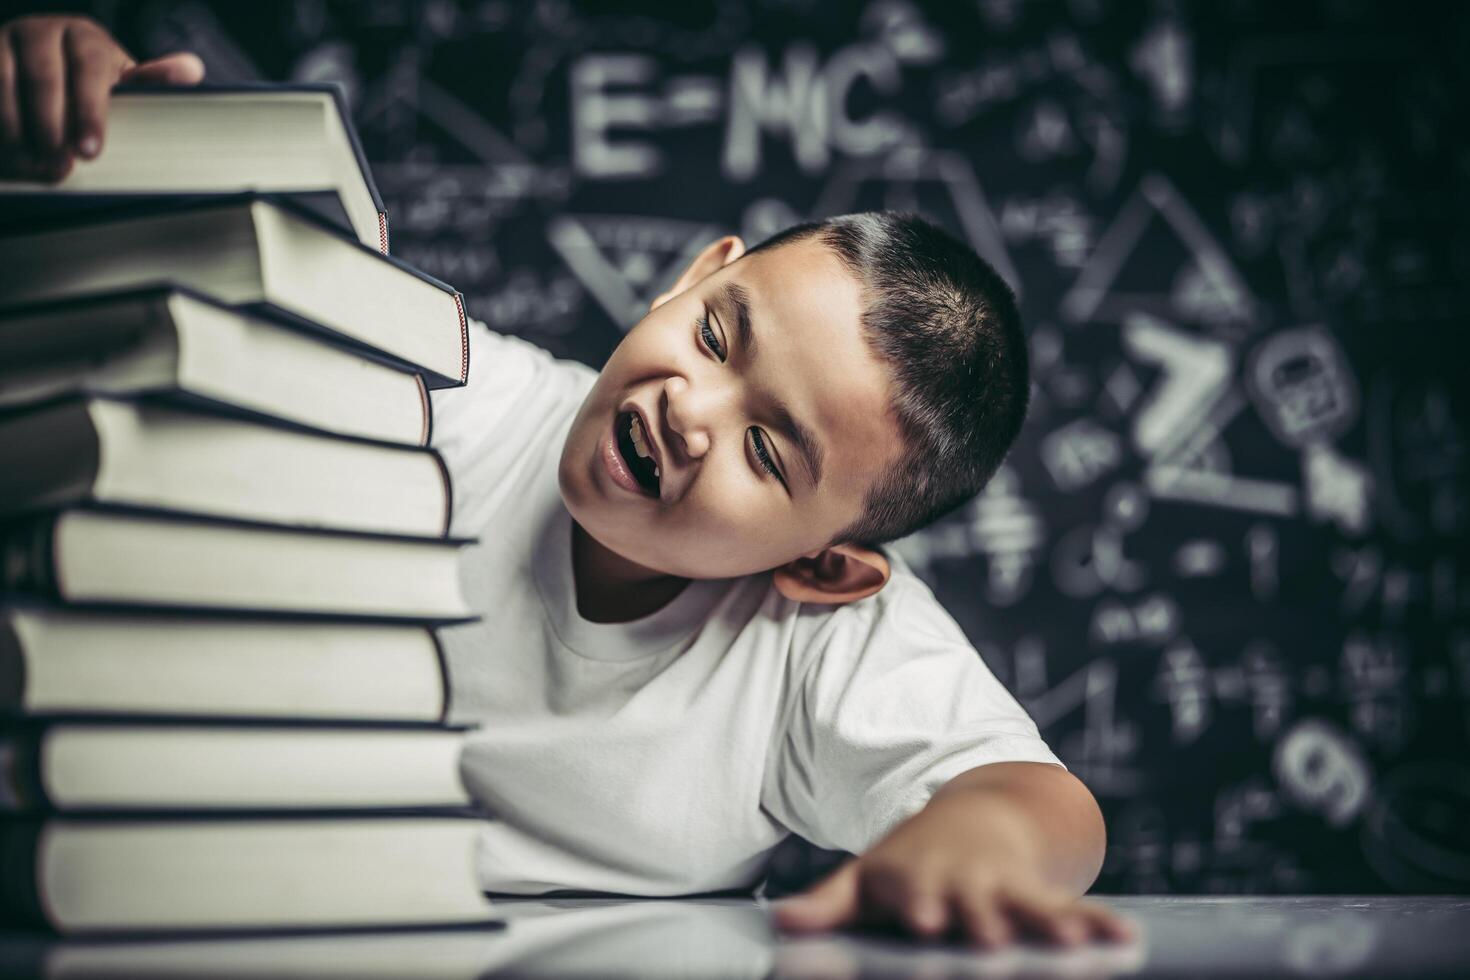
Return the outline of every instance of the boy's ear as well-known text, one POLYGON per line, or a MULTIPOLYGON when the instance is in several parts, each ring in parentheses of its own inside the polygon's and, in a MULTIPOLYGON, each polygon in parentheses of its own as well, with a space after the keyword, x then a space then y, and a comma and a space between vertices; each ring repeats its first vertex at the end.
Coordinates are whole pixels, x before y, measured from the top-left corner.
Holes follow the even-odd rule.
POLYGON ((890 578, 890 564, 880 552, 854 544, 837 544, 809 556, 798 558, 773 570, 774 583, 781 594, 791 600, 806 603, 842 604, 876 594, 890 578))
POLYGON ((727 235, 708 245, 693 259, 669 290, 657 296, 650 305, 650 310, 657 308, 670 299, 737 259, 746 252, 744 244, 739 236, 727 235))

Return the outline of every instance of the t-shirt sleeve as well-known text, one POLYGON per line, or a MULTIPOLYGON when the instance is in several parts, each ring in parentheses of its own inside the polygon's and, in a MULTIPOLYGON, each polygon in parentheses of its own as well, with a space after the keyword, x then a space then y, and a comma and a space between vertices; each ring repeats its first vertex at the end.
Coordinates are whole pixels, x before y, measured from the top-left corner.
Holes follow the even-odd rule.
POLYGON ((924 805, 944 783, 970 768, 995 762, 1028 761, 1061 765, 1021 706, 997 680, 957 625, 921 581, 896 579, 884 588, 896 591, 879 602, 863 602, 836 610, 813 639, 803 674, 790 686, 783 725, 775 734, 762 791, 763 808, 787 828, 821 847, 860 853, 924 805))

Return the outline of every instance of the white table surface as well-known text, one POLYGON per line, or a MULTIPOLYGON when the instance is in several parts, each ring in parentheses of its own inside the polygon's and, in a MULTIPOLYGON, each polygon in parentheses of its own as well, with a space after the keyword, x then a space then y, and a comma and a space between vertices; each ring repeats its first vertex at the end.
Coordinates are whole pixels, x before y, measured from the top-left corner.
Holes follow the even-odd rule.
POLYGON ((1069 977, 1470 977, 1470 897, 1256 897, 1252 898, 1124 897, 1098 899, 1130 915, 1142 929, 1138 942, 1060 950, 1016 948, 986 953, 949 945, 924 945, 893 938, 839 934, 808 938, 779 937, 771 930, 767 909, 751 899, 721 899, 640 901, 597 899, 497 902, 507 920, 506 928, 221 939, 42 942, 18 935, 0 938, 0 970, 6 976, 103 977, 470 977, 817 978, 1069 977))

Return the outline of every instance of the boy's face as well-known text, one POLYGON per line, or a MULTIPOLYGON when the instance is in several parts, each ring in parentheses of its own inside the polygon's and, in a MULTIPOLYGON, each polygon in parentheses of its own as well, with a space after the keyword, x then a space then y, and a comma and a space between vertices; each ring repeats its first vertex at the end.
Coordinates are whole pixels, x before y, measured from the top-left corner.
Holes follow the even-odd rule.
POLYGON ((869 349, 861 334, 862 295, 859 284, 829 249, 814 240, 788 244, 734 261, 744 250, 738 239, 725 238, 705 249, 675 286, 619 344, 582 405, 565 442, 559 468, 561 494, 574 520, 602 546, 648 569, 689 578, 722 578, 769 570, 800 557, 815 555, 860 514, 868 487, 900 455, 900 435, 890 410, 890 372, 869 349), (654 462, 639 459, 635 435, 658 464, 657 495, 634 482, 651 474, 654 462), (794 427, 804 429, 821 475, 814 483, 794 427), (748 309, 749 336, 741 332, 735 293, 743 293, 748 309), (634 411, 646 427, 646 435, 628 431, 634 411), (767 472, 760 447, 777 472, 767 472))

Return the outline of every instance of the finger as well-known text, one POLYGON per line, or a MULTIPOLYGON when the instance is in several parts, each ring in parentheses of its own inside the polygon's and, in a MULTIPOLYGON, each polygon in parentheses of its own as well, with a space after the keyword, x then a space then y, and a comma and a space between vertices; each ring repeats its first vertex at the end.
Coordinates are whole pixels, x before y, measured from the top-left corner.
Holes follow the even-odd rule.
POLYGON ((968 939, 978 946, 989 949, 998 949, 1010 943, 1014 937, 1014 932, 1004 911, 992 892, 973 891, 957 896, 957 916, 968 939))
POLYGON ((0 150, 10 155, 18 152, 22 139, 21 119, 18 100, 16 59, 11 47, 9 31, 0 31, 0 150))
POLYGON ((63 149, 61 155, 51 159, 42 176, 44 180, 52 182, 59 182, 69 175, 74 168, 75 156, 67 149, 63 149))
POLYGON ((14 40, 17 53, 17 69, 26 139, 32 151, 46 158, 60 156, 64 136, 65 100, 65 68, 61 47, 61 28, 44 25, 39 27, 27 27, 23 33, 18 30, 14 40))
POLYGON ((922 938, 933 938, 945 932, 950 924, 950 909, 942 894, 936 891, 914 891, 904 900, 900 916, 904 924, 913 935, 922 938))
POLYGON ((827 930, 850 924, 856 920, 859 907, 859 864, 855 859, 849 861, 832 874, 805 893, 779 901, 774 905, 776 926, 783 930, 798 932, 827 930))
POLYGON ((186 86, 198 84, 205 77, 205 65, 198 56, 190 52, 175 52, 131 67, 123 73, 121 81, 131 83, 161 84, 186 86))
POLYGON ((1086 939, 1086 929, 1083 923, 1073 918, 1069 909, 1070 902, 1063 897, 1047 891, 1029 889, 1007 893, 1005 901, 1008 910, 1016 921, 1021 924, 1031 936, 1065 946, 1074 945, 1086 939))
POLYGON ((943 932, 949 923, 949 909, 942 883, 943 877, 938 869, 909 866, 902 867, 869 865, 862 876, 859 888, 859 920, 861 924, 881 928, 895 928, 921 938, 929 938, 943 932))
POLYGON ((0 30, 0 179, 39 179, 47 174, 46 161, 36 157, 27 147, 20 108, 16 54, 11 46, 10 31, 0 30))
POLYGON ((105 134, 107 109, 111 91, 129 60, 121 50, 103 34, 83 28, 71 28, 64 34, 64 46, 69 70, 71 122, 69 129, 69 143, 85 158, 95 157, 100 151, 105 134))

